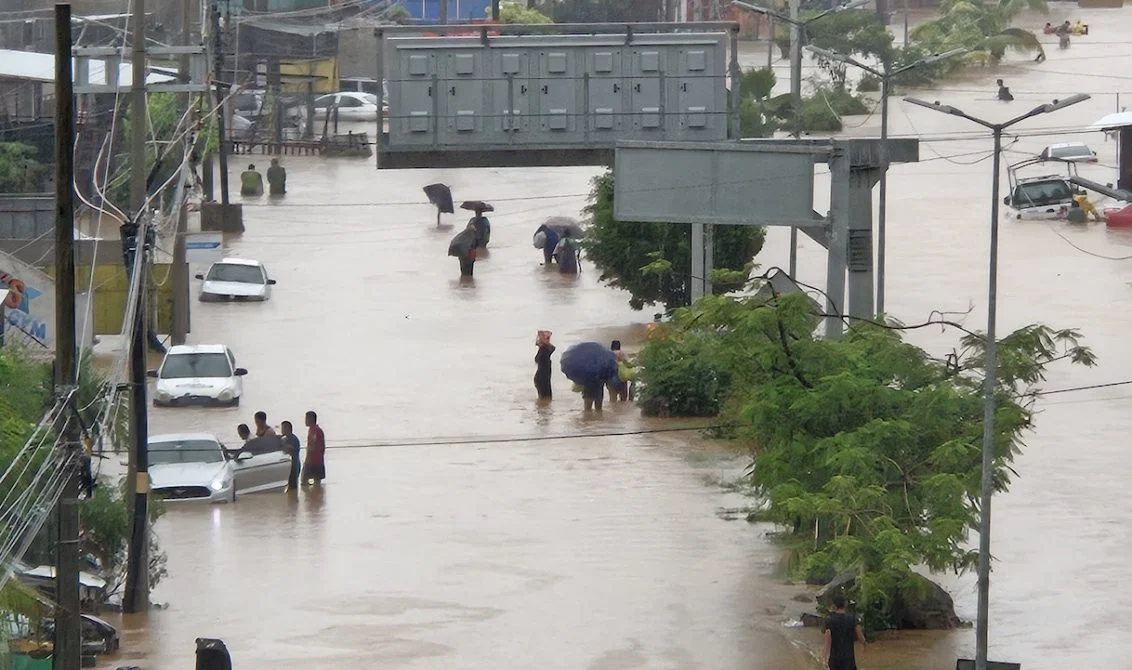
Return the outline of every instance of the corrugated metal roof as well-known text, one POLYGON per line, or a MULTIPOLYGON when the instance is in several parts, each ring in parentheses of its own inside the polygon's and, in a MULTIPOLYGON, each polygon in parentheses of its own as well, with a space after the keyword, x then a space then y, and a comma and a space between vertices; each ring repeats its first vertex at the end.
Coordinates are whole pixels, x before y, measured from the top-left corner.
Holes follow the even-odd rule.
MULTIPOLYGON (((0 77, 31 80, 50 83, 54 81, 55 58, 53 54, 0 49, 0 77)), ((97 59, 90 59, 90 79, 93 84, 106 84, 105 61, 97 59)), ((132 64, 122 62, 119 66, 119 82, 128 83, 132 78, 132 64)), ((147 83, 156 83, 172 81, 173 77, 152 72, 147 75, 147 83)))

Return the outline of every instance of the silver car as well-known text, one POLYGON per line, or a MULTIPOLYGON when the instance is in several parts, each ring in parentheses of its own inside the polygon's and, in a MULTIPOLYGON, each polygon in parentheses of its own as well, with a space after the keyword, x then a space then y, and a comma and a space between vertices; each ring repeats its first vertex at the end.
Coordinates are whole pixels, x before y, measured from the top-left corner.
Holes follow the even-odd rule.
POLYGON ((276 435, 253 439, 236 448, 228 449, 213 435, 201 433, 155 435, 148 440, 149 472, 152 492, 170 502, 235 502, 238 495, 285 488, 291 469, 291 456, 285 452, 281 441, 276 435))

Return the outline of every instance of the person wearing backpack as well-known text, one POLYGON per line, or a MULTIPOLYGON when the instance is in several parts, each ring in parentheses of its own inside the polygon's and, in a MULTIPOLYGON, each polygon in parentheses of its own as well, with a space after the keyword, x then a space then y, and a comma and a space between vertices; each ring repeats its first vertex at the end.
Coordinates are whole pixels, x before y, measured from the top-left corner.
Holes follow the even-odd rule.
POLYGON ((564 230, 560 239, 554 251, 558 264, 559 273, 564 274, 577 274, 579 271, 579 265, 580 251, 577 243, 570 235, 569 230, 564 230))

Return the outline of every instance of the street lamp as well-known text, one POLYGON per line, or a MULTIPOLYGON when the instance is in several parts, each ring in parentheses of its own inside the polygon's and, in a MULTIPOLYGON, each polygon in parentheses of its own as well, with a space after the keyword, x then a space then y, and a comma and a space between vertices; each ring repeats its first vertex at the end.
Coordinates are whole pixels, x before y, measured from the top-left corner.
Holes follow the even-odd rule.
MULTIPOLYGON (((732 0, 730 4, 791 25, 791 84, 792 104, 794 121, 792 135, 796 139, 800 137, 802 99, 801 94, 801 51, 802 33, 808 25, 834 13, 859 8, 867 4, 871 0, 850 0, 803 21, 799 19, 800 0, 790 0, 790 17, 783 15, 764 7, 739 0, 732 0)), ((791 277, 797 277, 797 250, 798 228, 790 226, 790 237, 789 273, 791 277)), ((772 43, 769 48, 773 49, 773 33, 768 36, 772 43)))
POLYGON ((971 116, 956 108, 936 102, 932 103, 908 97, 904 98, 906 102, 942 113, 966 119, 992 131, 994 142, 988 297, 988 316, 986 340, 986 368, 984 384, 984 426, 982 448, 978 572, 978 600, 976 630, 976 670, 987 670, 989 611, 990 543, 993 454, 994 449, 995 391, 997 368, 996 322, 1000 169, 1003 131, 1020 122, 1039 115, 1053 112, 1090 99, 1088 94, 1078 94, 1036 107, 1026 113, 1002 123, 996 124, 971 116))
POLYGON ((876 313, 885 314, 886 242, 887 179, 888 157, 888 103, 891 80, 898 75, 915 68, 931 64, 966 53, 967 49, 961 48, 928 56, 915 62, 892 69, 887 58, 882 59, 882 69, 878 70, 863 64, 850 56, 808 45, 806 49, 819 56, 828 60, 841 62, 861 69, 876 76, 881 82, 881 137, 883 170, 880 176, 878 215, 876 313))

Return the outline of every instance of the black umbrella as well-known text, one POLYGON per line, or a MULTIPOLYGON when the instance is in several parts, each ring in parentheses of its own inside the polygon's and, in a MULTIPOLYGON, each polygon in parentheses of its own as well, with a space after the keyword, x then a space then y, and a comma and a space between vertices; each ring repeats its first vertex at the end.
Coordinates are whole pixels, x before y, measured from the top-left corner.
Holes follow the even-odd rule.
POLYGON ((423 189, 430 202, 437 207, 437 225, 440 226, 440 217, 442 213, 454 213, 454 204, 450 188, 446 184, 435 183, 425 186, 423 189))
POLYGON ((467 210, 475 211, 494 212, 494 207, 486 202, 475 200, 471 201, 465 201, 461 204, 461 208, 467 210))
POLYGON ((547 218, 542 225, 553 230, 560 236, 568 231, 570 237, 579 238, 583 236, 584 232, 577 220, 569 217, 556 216, 547 218))
POLYGON ((560 366, 561 370, 567 378, 576 383, 584 386, 588 384, 603 383, 616 379, 618 374, 617 360, 613 352, 603 344, 596 342, 584 342, 572 346, 565 351, 560 360, 560 366))

